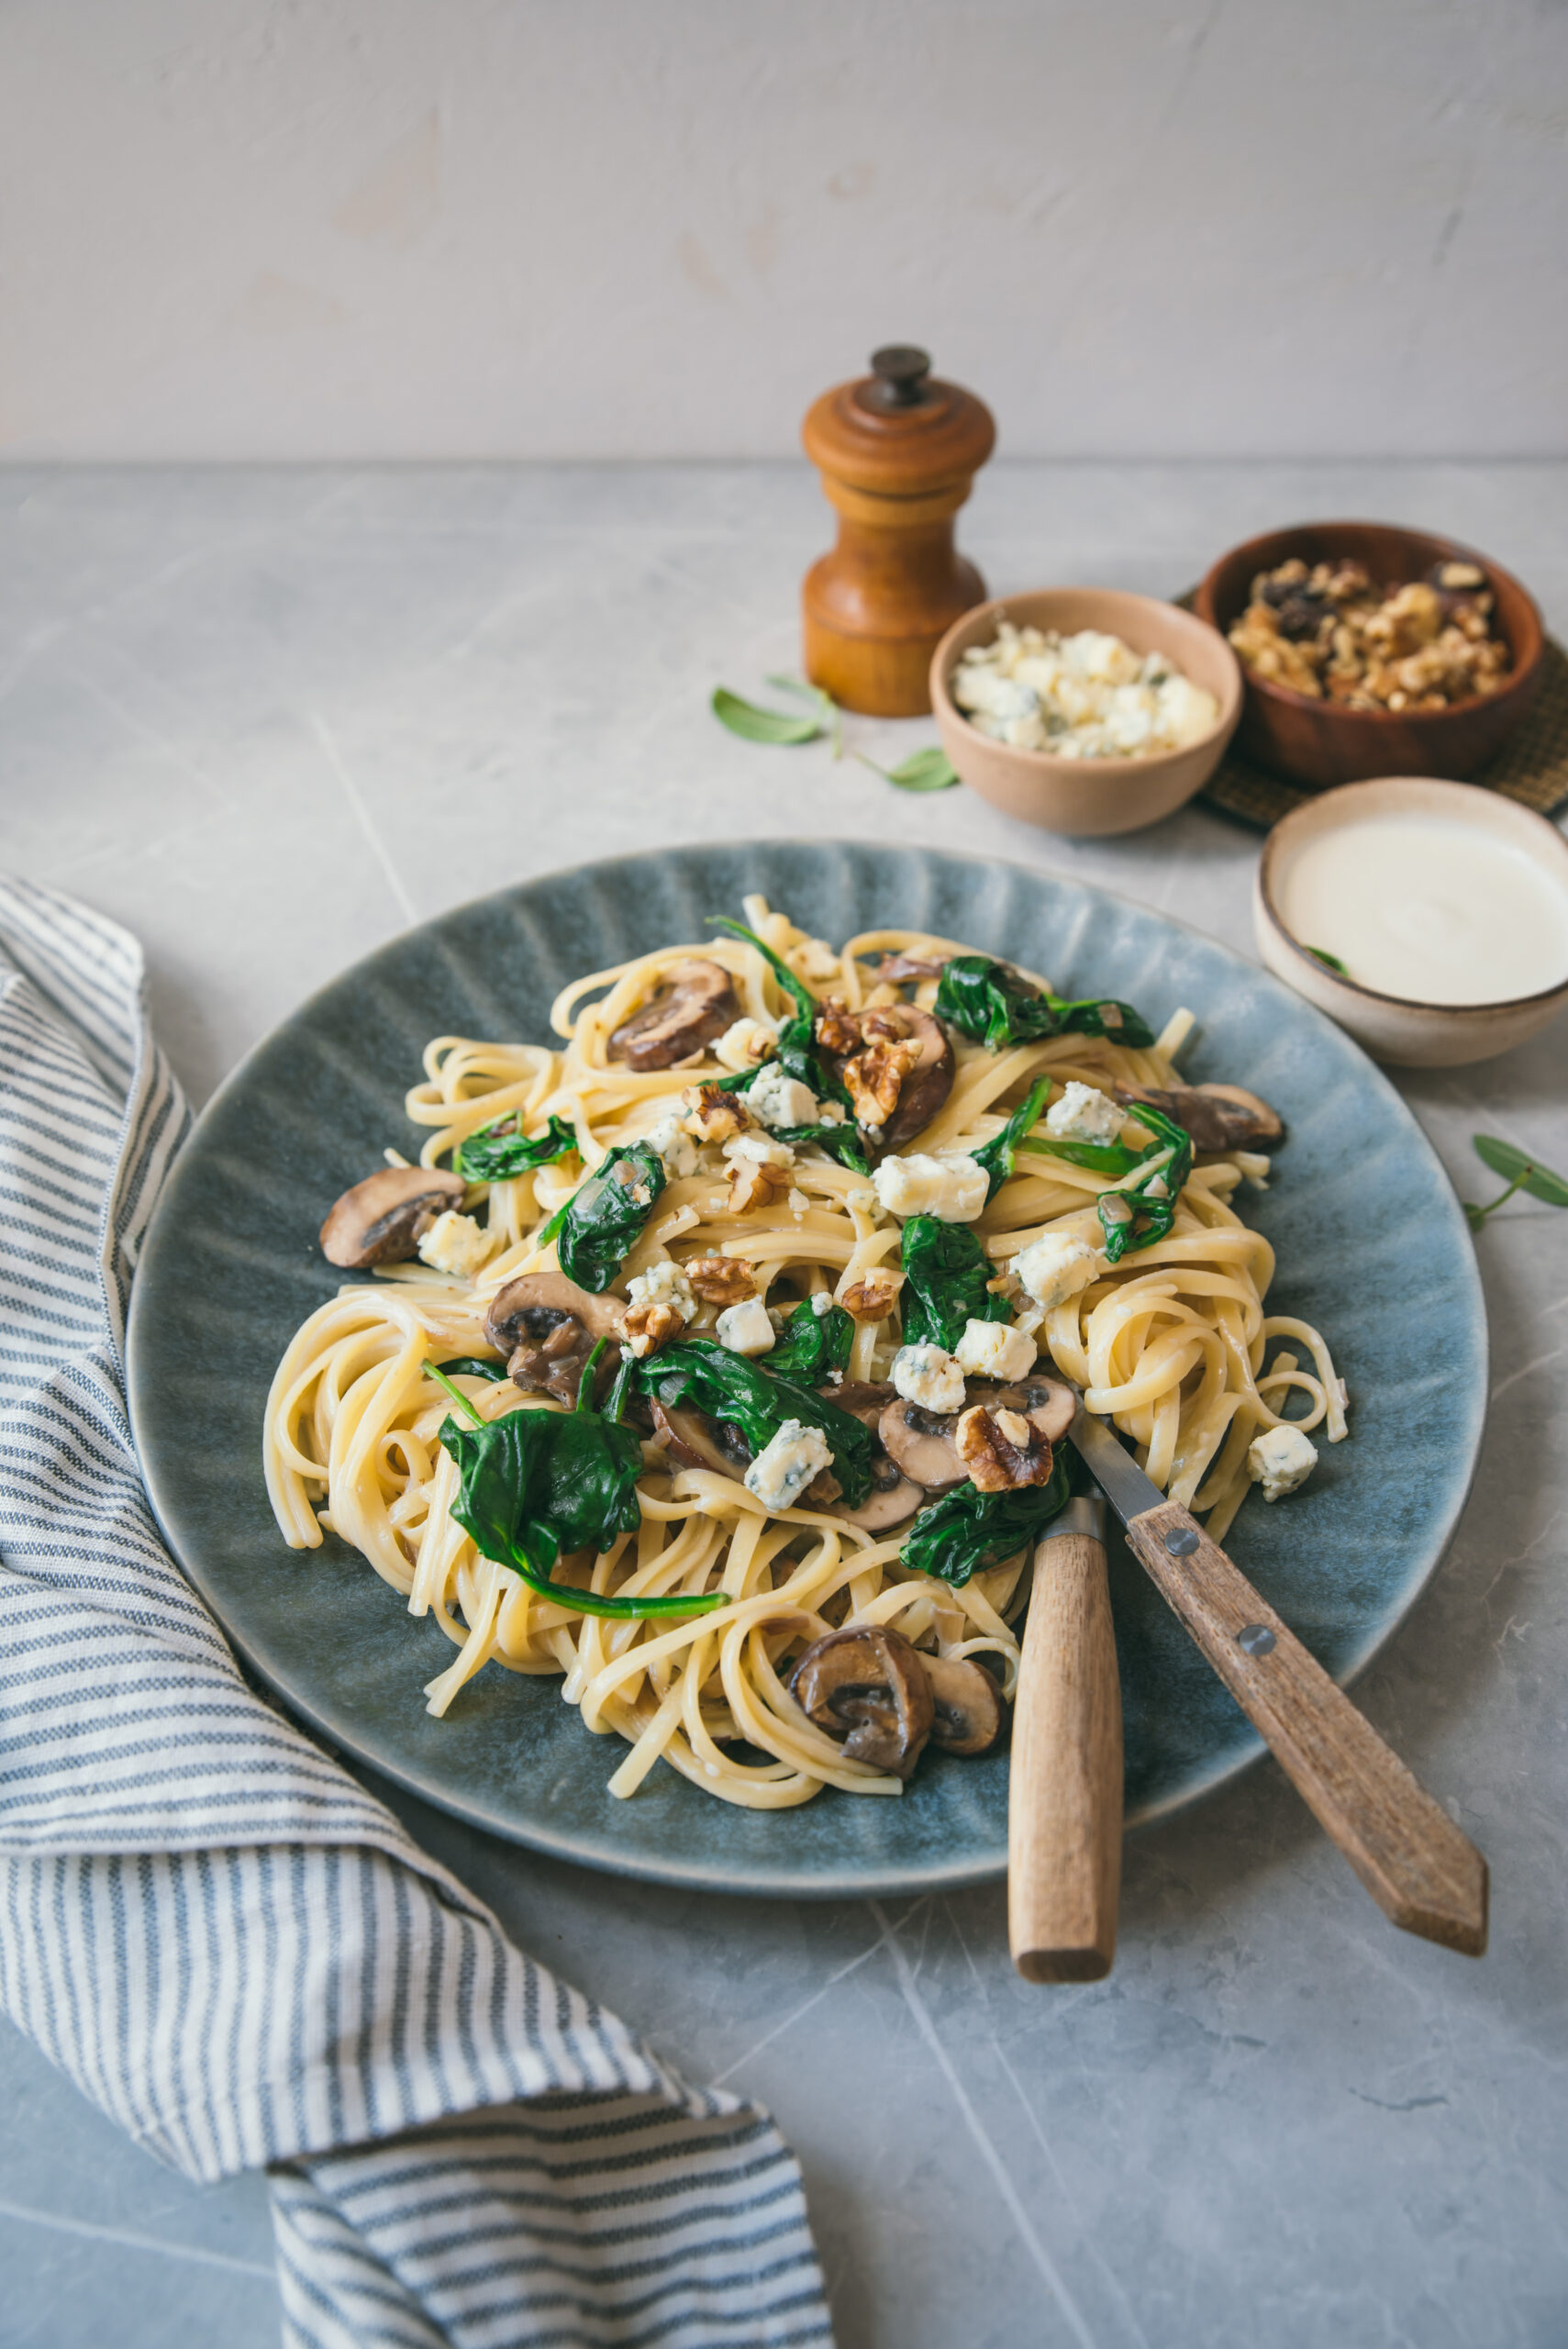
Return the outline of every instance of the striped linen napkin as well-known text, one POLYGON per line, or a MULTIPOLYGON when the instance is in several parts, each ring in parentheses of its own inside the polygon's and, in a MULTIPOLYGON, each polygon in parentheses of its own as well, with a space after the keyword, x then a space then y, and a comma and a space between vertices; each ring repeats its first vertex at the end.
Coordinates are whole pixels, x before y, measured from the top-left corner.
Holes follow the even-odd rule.
POLYGON ((687 2087, 612 2017, 513 1947, 490 1912, 414 1843, 391 1814, 245 1683, 215 1622, 164 1550, 138 1473, 121 1372, 125 1311, 139 1244, 188 1115, 146 1020, 142 954, 129 935, 67 896, 0 879, 0 2008, 139 2143, 201 2182, 266 2164, 272 2178, 285 2343, 292 2349, 771 2349, 832 2339, 797 2164, 767 2113, 734 2096, 687 2087))

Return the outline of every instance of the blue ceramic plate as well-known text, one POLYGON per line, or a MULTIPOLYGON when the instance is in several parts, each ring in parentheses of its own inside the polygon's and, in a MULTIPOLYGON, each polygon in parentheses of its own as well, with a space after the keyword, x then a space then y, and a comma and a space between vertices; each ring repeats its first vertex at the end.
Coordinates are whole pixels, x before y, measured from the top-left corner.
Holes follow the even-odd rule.
MULTIPOLYGON (((163 1193, 136 1280, 129 1351, 131 1407, 151 1495, 172 1547, 242 1653, 299 1715, 337 1744, 434 1803, 505 1837, 592 1866, 679 1885, 794 1897, 906 1893, 984 1880, 1005 1873, 1008 1762, 929 1755, 900 1800, 854 1800, 832 1792, 775 1815, 730 1809, 660 1767, 629 1802, 606 1794, 619 1744, 589 1736, 554 1683, 489 1669, 465 1688, 443 1722, 426 1715, 420 1688, 454 1653, 439 1627, 408 1618, 393 1591, 341 1544, 297 1555, 280 1541, 263 1490, 260 1435, 270 1375, 296 1324, 337 1286, 315 1239, 327 1207, 394 1142, 417 1147, 400 1109, 427 1040, 439 1032, 545 1040, 550 999, 570 978, 671 941, 701 939, 705 919, 755 890, 833 941, 872 926, 906 924, 957 937, 1048 972, 1068 995, 1103 992, 1135 1001, 1156 1026, 1183 1003, 1198 1015, 1188 1074, 1247 1083, 1279 1107, 1290 1129, 1273 1187, 1244 1208, 1274 1244, 1280 1267, 1270 1302, 1323 1327, 1351 1393, 1351 1441, 1329 1449, 1302 1496, 1273 1508, 1249 1501, 1230 1539, 1236 1560, 1340 1681, 1357 1673, 1407 1611, 1443 1553, 1471 1481, 1485 1397, 1485 1326, 1473 1251, 1453 1194, 1424 1136, 1394 1090, 1340 1030, 1274 981, 1191 930, 1092 888, 976 860, 862 845, 774 844, 673 850, 547 876, 465 907, 393 942, 313 998, 241 1064, 206 1109, 163 1193)), ((1110 1562, 1125 1712, 1128 1820, 1148 1820, 1192 1801, 1255 1758, 1257 1738, 1118 1542, 1110 1562)))

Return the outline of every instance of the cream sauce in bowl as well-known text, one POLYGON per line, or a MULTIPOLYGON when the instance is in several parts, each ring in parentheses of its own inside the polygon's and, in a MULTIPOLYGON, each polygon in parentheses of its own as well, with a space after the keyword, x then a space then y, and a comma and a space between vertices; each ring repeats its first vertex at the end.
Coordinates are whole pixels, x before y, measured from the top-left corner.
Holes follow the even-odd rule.
POLYGON ((1487 827, 1433 811, 1413 808, 1398 812, 1372 812, 1302 840, 1275 883, 1278 918, 1300 945, 1333 957, 1358 985, 1416 1003, 1459 1007, 1506 1002, 1543 993, 1568 982, 1568 889, 1532 854, 1487 827))

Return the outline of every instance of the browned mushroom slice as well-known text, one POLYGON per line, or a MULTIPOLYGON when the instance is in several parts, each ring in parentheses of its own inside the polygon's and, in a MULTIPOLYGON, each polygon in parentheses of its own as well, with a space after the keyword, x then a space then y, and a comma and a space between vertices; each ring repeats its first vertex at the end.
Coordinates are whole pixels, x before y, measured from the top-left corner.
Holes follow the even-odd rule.
POLYGON ((928 1492, 942 1492, 963 1481, 966 1472, 954 1441, 958 1414, 940 1415, 901 1398, 888 1405, 878 1420, 878 1432, 884 1449, 902 1473, 928 1492))
POLYGON ((858 1103, 870 1097, 893 1103, 883 1121, 869 1128, 882 1149, 896 1151, 938 1115, 950 1095, 956 1069, 951 1041, 942 1022, 930 1013, 904 1002, 851 1013, 837 1003, 828 1006, 818 1024, 818 1039, 858 1103))
POLYGON ((999 1387, 971 1381, 967 1390, 970 1401, 984 1404, 990 1409, 1004 1408, 1026 1417, 1045 1443, 1055 1445, 1068 1432, 1077 1408, 1077 1397, 1073 1389, 1061 1382, 1044 1377, 1031 1377, 999 1387))
POLYGON ((926 956, 904 952, 884 955, 876 965, 871 967, 869 974, 874 984, 899 985, 915 983, 940 976, 949 961, 954 959, 952 953, 939 950, 926 956))
POLYGON ((659 991, 610 1037, 608 1058, 628 1062, 635 1071, 665 1069, 691 1056, 724 1032, 740 1014, 730 974, 719 964, 695 957, 671 966, 659 991))
POLYGON ((931 1731, 935 1713, 930 1686, 919 1654, 901 1633, 883 1626, 857 1625, 828 1633, 806 1649, 789 1680, 793 1695, 817 1726, 842 1742, 847 1755, 907 1779, 931 1731))
POLYGON ((601 1375, 613 1368, 617 1358, 615 1342, 622 1336, 624 1306, 613 1297, 590 1295, 557 1271, 526 1275, 506 1285, 493 1299, 486 1317, 485 1334, 490 1343, 507 1358, 508 1376, 524 1391, 545 1392, 571 1406, 577 1400, 584 1364, 595 1344, 603 1338, 613 1341, 601 1362, 601 1375))
POLYGON ((1284 1124, 1271 1106, 1244 1087, 1207 1083, 1194 1088, 1116 1087, 1116 1097, 1135 1109, 1140 1100, 1162 1111, 1184 1128, 1197 1150, 1208 1152, 1271 1148, 1284 1139, 1284 1124))
POLYGON ((739 1431, 729 1424, 714 1420, 701 1412, 685 1407, 664 1407, 656 1395, 650 1397, 650 1407, 655 1429, 654 1442, 680 1465, 708 1470, 740 1482, 752 1457, 739 1431))
POLYGON ((885 1453, 872 1464, 872 1490, 867 1499, 856 1509, 837 1509, 837 1516, 868 1532, 884 1532, 902 1523, 926 1502, 925 1491, 904 1475, 885 1453))
POLYGON ((870 1382, 843 1379, 838 1385, 825 1384, 817 1390, 827 1399, 862 1419, 863 1423, 875 1433, 882 1411, 894 1397, 895 1391, 890 1382, 870 1382))
POLYGON ((328 1261, 339 1267, 358 1269, 414 1257, 419 1238, 439 1214, 459 1205, 466 1188, 461 1178, 448 1170, 421 1167, 387 1166, 347 1191, 335 1204, 320 1230, 320 1244, 328 1261))
POLYGON ((980 1664, 968 1658, 946 1658, 919 1652, 931 1690, 934 1716, 931 1738, 934 1744, 960 1755, 972 1756, 985 1752, 995 1741, 1002 1726, 1002 1703, 996 1682, 980 1664))

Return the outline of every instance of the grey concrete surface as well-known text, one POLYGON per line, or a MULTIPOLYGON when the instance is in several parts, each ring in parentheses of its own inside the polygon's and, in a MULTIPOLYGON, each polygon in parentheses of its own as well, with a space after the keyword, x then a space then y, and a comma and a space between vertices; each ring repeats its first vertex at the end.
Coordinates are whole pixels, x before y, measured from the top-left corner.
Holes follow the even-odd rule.
MULTIPOLYGON (((1495 1407, 1469 1510, 1439 1579, 1359 1688, 1365 1709, 1489 1853, 1496 1884, 1493 1951, 1474 1965, 1391 1932, 1270 1765, 1128 1844, 1121 1954, 1108 1983, 1054 1994, 1025 1987, 1009 1971, 1000 1888, 951 1900, 803 1908, 633 1887, 529 1857, 393 1797, 411 1823, 538 1955, 616 2008, 695 2079, 735 2081, 770 2103, 802 2155, 844 2349, 1558 2349, 1568 2334, 1564 2106, 1565 1476, 1554 1440, 1568 1397, 1568 1217, 1526 1202, 1498 1217, 1477 1244, 1491 1310, 1495 1407)), ((1181 915, 1248 952, 1255 837, 1197 807, 1128 841, 1072 845, 1016 826, 958 793, 908 800, 856 763, 735 743, 706 710, 715 681, 748 692, 796 658, 793 599, 828 518, 803 470, 783 467, 19 473, 0 477, 0 861, 111 911, 146 942, 159 1028, 198 1100, 253 1039, 316 985, 406 923, 528 873, 662 840, 783 833, 916 839, 1084 875, 1181 915)), ((202 2194, 137 2153, 8 2029, 0 2037, 0 2349, 139 2349, 274 2337, 264 2187, 252 2177, 202 2194)), ((981 484, 964 535, 999 591, 1069 578, 1174 592, 1236 536, 1293 516, 1384 513, 1468 537, 1530 581, 1559 633, 1568 628, 1568 466, 998 466, 981 484)), ((1562 1026, 1496 1063, 1402 1082, 1464 1194, 1491 1195, 1467 1137, 1495 1130, 1568 1167, 1562 1026)), ((929 729, 854 723, 851 739, 885 762, 929 729)))

